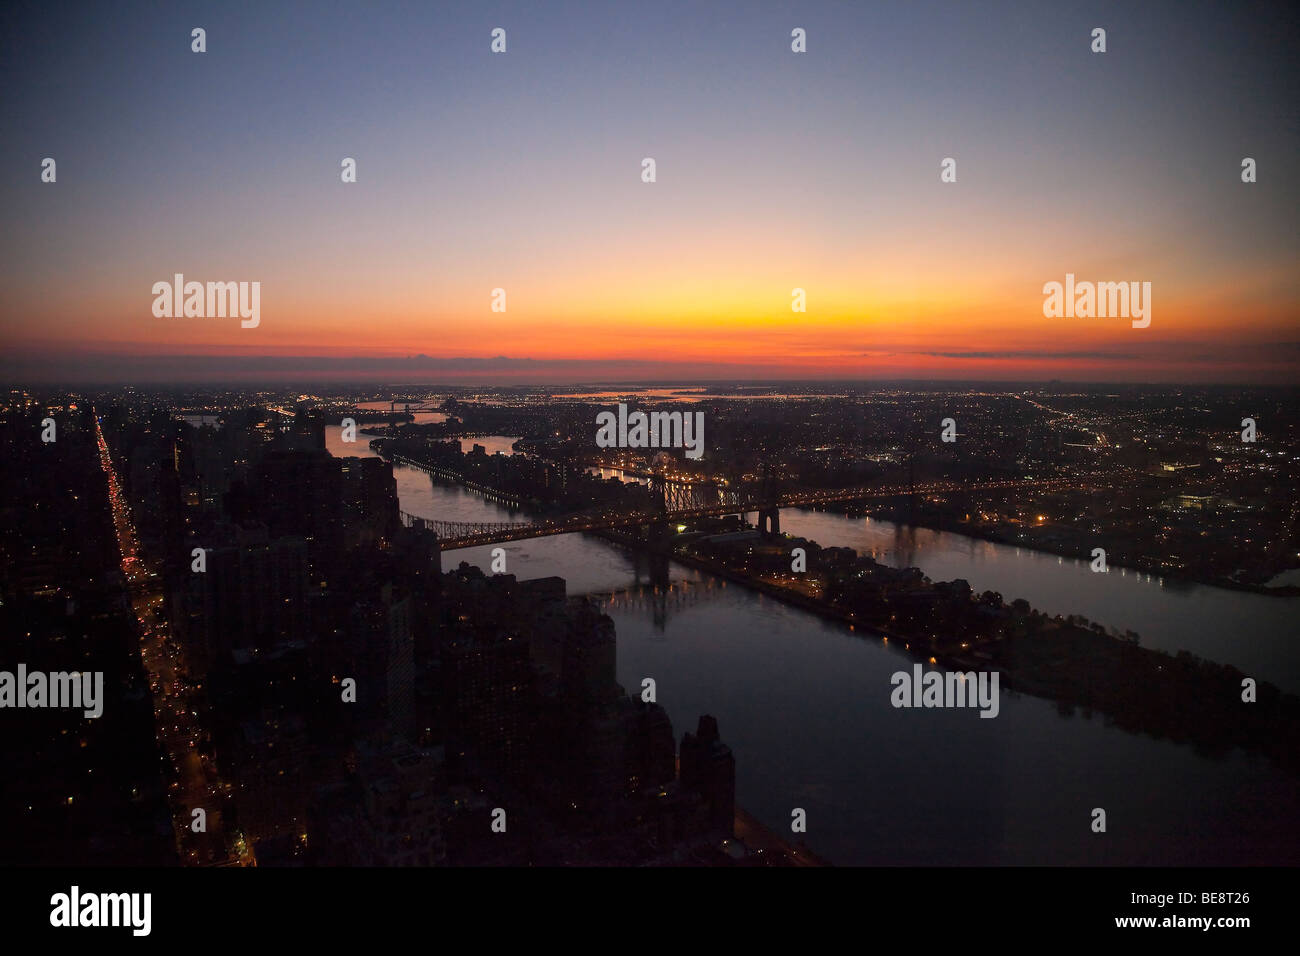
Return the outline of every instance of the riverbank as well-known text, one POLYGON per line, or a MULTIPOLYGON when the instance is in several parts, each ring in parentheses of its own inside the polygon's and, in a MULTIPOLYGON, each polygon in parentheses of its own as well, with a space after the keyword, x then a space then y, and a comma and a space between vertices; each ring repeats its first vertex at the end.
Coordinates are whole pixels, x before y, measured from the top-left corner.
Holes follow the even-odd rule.
MULTIPOLYGON (((815 508, 802 508, 797 510, 829 513, 851 518, 865 516, 940 532, 955 534, 1004 546, 1020 548, 1048 555, 1086 561, 1091 558, 1075 549, 1054 548, 1048 542, 1022 539, 977 525, 932 514, 913 514, 903 509, 887 505, 870 508, 854 507, 850 502, 815 508)), ((1107 563, 1112 570, 1124 569, 1139 573, 1155 575, 1174 583, 1201 585, 1274 597, 1300 597, 1300 585, 1270 586, 1241 581, 1221 575, 1198 574, 1179 569, 1171 569, 1153 560, 1145 560, 1138 556, 1116 562, 1108 552, 1107 563)), ((1271 577, 1291 569, 1278 567, 1271 577)))
MULTIPOLYGON (((1298 780, 1267 762, 1243 753, 1218 754, 1123 729, 1101 713, 1058 706, 1031 694, 1003 692, 999 718, 981 720, 976 713, 893 710, 889 675, 913 669, 913 656, 895 654, 867 629, 810 617, 803 610, 747 587, 582 533, 508 545, 509 571, 522 579, 564 576, 570 595, 593 594, 617 626, 619 683, 636 689, 646 675, 657 678, 659 697, 680 732, 700 714, 714 713, 737 760, 736 802, 789 841, 805 844, 837 865, 1216 865, 1293 865, 1298 780), (1144 840, 1081 839, 1069 821, 1084 806, 1102 806, 1144 840), (793 807, 807 809, 809 834, 789 832, 793 807), (954 768, 960 768, 961 808, 951 804, 954 768)), ((1057 558, 937 533, 821 516, 825 523, 800 525, 792 511, 789 530, 829 545, 886 549, 902 563, 918 565, 933 580, 963 579, 1054 613, 1074 612, 1141 632, 1144 644, 1233 663, 1260 679, 1292 668, 1288 603, 1211 588, 1164 588, 1125 577, 1060 567, 1057 558)), ((440 484, 417 470, 398 468, 398 489, 406 511, 450 521, 505 522, 506 510, 474 493, 440 484)), ((447 553, 448 568, 463 560, 489 571, 490 547, 447 553)), ((340 446, 335 428, 331 447, 344 456, 352 446, 340 446)))
MULTIPOLYGON (((970 639, 959 644, 946 631, 938 638, 885 627, 873 619, 875 597, 854 610, 709 557, 677 551, 660 556, 840 624, 862 636, 878 637, 918 662, 956 672, 993 671, 1004 688, 1055 703, 1062 714, 1072 714, 1078 707, 1087 718, 1096 712, 1124 730, 1191 745, 1208 754, 1222 756, 1235 748, 1266 755, 1290 773, 1300 773, 1300 755, 1290 743, 1300 737, 1300 698, 1252 678, 1253 699, 1244 699, 1245 674, 1233 667, 1204 660, 1184 651, 1174 655, 1112 637, 1070 619, 1052 618, 1025 605, 1021 609, 987 608, 1000 622, 984 628, 985 634, 968 633, 958 617, 955 631, 970 639)), ((949 621, 951 595, 934 597, 914 623, 933 617, 949 621)), ((628 534, 601 531, 598 536, 625 547, 647 550, 645 543, 628 534)), ((822 549, 809 542, 809 575, 798 580, 811 583, 820 572, 813 555, 822 549)), ((859 558, 865 570, 875 563, 859 558)), ((823 571, 822 585, 834 577, 823 571)))
POLYGON ((784 861, 784 865, 799 867, 828 867, 834 865, 819 857, 806 847, 793 843, 760 822, 756 817, 737 806, 734 815, 734 837, 751 851, 771 857, 776 857, 784 861))
MULTIPOLYGON (((899 636, 877 627, 866 627, 858 622, 856 615, 828 606, 823 602, 810 596, 734 570, 721 563, 680 551, 661 556, 690 568, 710 574, 730 582, 738 584, 829 620, 848 625, 851 630, 867 632, 883 638, 899 636)), ((587 533, 630 550, 636 550, 656 554, 634 536, 614 531, 595 531, 587 533)))

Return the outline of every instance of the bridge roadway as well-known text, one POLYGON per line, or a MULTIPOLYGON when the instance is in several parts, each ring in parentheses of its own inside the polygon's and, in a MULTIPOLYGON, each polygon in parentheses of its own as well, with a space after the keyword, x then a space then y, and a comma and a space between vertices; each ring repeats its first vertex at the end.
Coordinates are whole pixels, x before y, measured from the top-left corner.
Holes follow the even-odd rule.
POLYGON ((440 479, 457 483, 471 490, 478 492, 487 499, 514 508, 520 508, 522 503, 519 495, 503 491, 475 481, 453 469, 420 461, 398 454, 389 455, 392 462, 420 470, 440 479))
POLYGON ((925 495, 1023 489, 1042 491, 1060 491, 1088 486, 1088 475, 1069 478, 1035 479, 1014 479, 968 484, 957 482, 933 482, 912 487, 899 485, 794 492, 773 497, 748 499, 735 492, 719 490, 719 500, 686 507, 629 511, 587 511, 552 519, 516 522, 450 522, 427 519, 401 512, 403 523, 409 527, 419 525, 430 529, 439 535, 440 547, 444 551, 554 535, 647 525, 678 523, 698 518, 750 512, 773 512, 782 507, 802 507, 848 501, 903 497, 913 494, 925 495))

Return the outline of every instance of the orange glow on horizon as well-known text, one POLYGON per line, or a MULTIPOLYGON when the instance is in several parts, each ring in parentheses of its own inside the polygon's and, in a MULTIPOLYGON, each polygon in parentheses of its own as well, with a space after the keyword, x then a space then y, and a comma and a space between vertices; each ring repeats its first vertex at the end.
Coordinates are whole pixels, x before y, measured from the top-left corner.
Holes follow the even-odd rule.
POLYGON ((381 358, 509 359, 577 363, 655 362, 744 368, 781 377, 897 377, 1115 378, 1213 375, 1216 366, 1230 378, 1261 369, 1289 369, 1287 354, 1269 354, 1268 343, 1289 341, 1295 321, 1290 312, 1292 277, 1267 266, 1246 277, 1198 279, 1193 285, 1152 280, 1152 326, 1135 330, 1126 318, 1044 318, 1041 282, 984 275, 976 268, 954 269, 951 283, 938 283, 917 265, 894 260, 897 271, 885 275, 878 262, 858 277, 838 263, 807 270, 799 284, 767 257, 717 274, 705 263, 666 262, 667 274, 614 267, 567 284, 551 276, 502 283, 507 292, 507 312, 491 312, 491 283, 469 292, 466 279, 447 289, 408 279, 372 287, 354 277, 264 281, 259 327, 241 330, 238 318, 155 318, 148 296, 115 288, 109 301, 82 301, 73 294, 53 301, 16 303, 39 317, 18 340, 11 327, 4 336, 6 348, 129 355, 278 356, 381 358), (1238 358, 1219 350, 1258 342, 1259 354, 1238 358), (807 312, 791 312, 792 289, 805 289, 807 312), (1179 288, 1181 299, 1163 291, 1179 288))

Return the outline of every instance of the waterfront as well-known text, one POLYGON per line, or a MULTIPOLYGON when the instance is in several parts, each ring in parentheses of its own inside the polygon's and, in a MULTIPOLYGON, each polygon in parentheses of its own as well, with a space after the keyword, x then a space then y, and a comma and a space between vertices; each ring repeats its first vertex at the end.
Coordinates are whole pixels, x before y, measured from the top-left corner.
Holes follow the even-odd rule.
MULTIPOLYGON (((712 713, 737 760, 737 802, 771 829, 788 834, 792 808, 808 811, 807 846, 836 864, 1294 864, 1300 856, 1291 837, 1300 800, 1300 784, 1257 756, 1209 758, 1190 748, 1122 731, 1079 713, 1066 717, 1049 701, 1004 693, 999 718, 985 721, 969 710, 896 710, 889 704, 890 674, 911 668, 911 659, 872 639, 745 588, 672 564, 668 586, 653 584, 647 560, 589 536, 567 535, 505 544, 508 571, 522 578, 558 575, 567 579, 569 594, 594 594, 617 624, 619 681, 631 692, 652 676, 679 739, 701 713, 712 713), (1109 833, 1092 834, 1089 813, 1094 806, 1107 809, 1109 833), (1213 837, 1202 834, 1209 819, 1216 820, 1213 837)), ((1078 573, 1050 556, 965 538, 832 515, 783 512, 783 526, 829 545, 875 549, 886 564, 915 564, 936 580, 963 576, 977 589, 999 589, 1008 600, 1019 595, 1048 613, 1083 613, 1107 625, 1138 630, 1151 648, 1168 637, 1204 656, 1241 665, 1242 654, 1257 652, 1270 680, 1296 669, 1294 645, 1283 641, 1287 611, 1296 601, 1210 588, 1164 588, 1120 574, 1098 575, 1095 595, 1070 579, 1078 573), (1277 601, 1277 632, 1255 607, 1243 611, 1240 601, 1277 601), (1234 617, 1252 621, 1250 640, 1233 630, 1213 627, 1234 617), (1199 620, 1186 626, 1151 627, 1189 615, 1199 620), (1195 595, 1195 613, 1178 604, 1195 595)), ((512 520, 510 512, 460 488, 433 483, 423 472, 401 467, 396 472, 402 510, 444 520, 512 520)), ((490 547, 444 553, 445 569, 462 560, 489 570, 490 547)), ((335 454, 369 453, 363 442, 344 447, 330 428, 328 445, 335 454)))
POLYGON ((1300 610, 1300 598, 1272 596, 1177 581, 1114 566, 1105 574, 1091 572, 1088 561, 968 537, 963 535, 868 518, 850 518, 830 512, 793 509, 781 512, 782 530, 830 546, 850 547, 892 567, 919 567, 934 581, 965 578, 976 591, 999 591, 1007 602, 1022 597, 1037 609, 1053 614, 1079 614, 1106 626, 1138 632, 1142 646, 1174 653, 1184 650, 1207 659, 1236 666, 1246 673, 1293 693, 1300 693, 1300 649, 1295 622, 1300 610))

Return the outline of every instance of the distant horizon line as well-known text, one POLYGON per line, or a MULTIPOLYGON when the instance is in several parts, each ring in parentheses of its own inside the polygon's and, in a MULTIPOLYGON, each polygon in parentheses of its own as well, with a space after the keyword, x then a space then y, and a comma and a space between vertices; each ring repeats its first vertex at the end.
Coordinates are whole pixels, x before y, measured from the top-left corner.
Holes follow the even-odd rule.
POLYGON ((1300 382, 1300 341, 1257 343, 1249 354, 1214 363, 1204 344, 1164 350, 1160 356, 1091 349, 940 350, 913 346, 877 353, 837 356, 817 365, 794 360, 767 357, 730 362, 713 358, 593 358, 485 356, 433 356, 420 352, 403 356, 207 353, 142 354, 92 350, 12 349, 0 356, 0 382, 9 387, 255 387, 396 385, 422 388, 473 387, 573 389, 590 385, 654 386, 673 381, 697 386, 928 383, 964 384, 1069 384, 1079 386, 1293 386, 1300 382), (926 360, 940 358, 941 366, 926 360))
MULTIPOLYGON (((357 391, 409 388, 422 391, 486 390, 531 392, 546 391, 562 396, 564 392, 621 389, 643 390, 654 388, 685 390, 724 386, 758 389, 798 386, 847 387, 877 389, 892 386, 936 386, 949 389, 973 386, 998 389, 1052 386, 1091 389, 1161 390, 1176 389, 1225 389, 1242 388, 1283 391, 1300 389, 1300 383, 1283 383, 1231 381, 1184 382, 1045 379, 953 379, 910 377, 902 378, 754 379, 690 379, 602 380, 561 384, 553 382, 445 382, 364 380, 232 381, 163 381, 145 382, 122 380, 92 381, 0 382, 0 389, 10 392, 21 390, 67 391, 135 388, 140 390, 227 389, 234 391, 272 391, 313 387, 357 391)), ((701 394, 701 398, 724 397, 701 394)))

